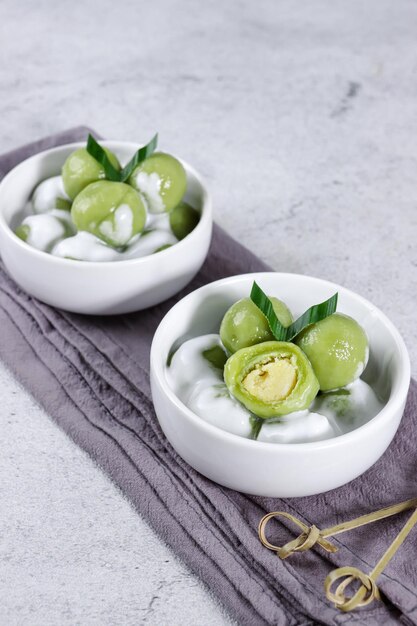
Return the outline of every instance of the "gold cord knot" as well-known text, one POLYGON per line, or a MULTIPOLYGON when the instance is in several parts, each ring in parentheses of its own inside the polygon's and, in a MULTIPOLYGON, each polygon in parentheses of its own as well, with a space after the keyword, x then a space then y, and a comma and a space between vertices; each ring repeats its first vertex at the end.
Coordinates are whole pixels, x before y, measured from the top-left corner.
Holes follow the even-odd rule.
POLYGON ((356 608, 366 606, 376 599, 380 599, 380 593, 374 578, 355 567, 346 566, 334 570, 327 576, 324 585, 327 598, 335 604, 337 608, 345 612, 350 611, 356 608), (345 591, 349 585, 354 582, 359 582, 360 586, 355 591, 352 596, 345 595, 345 591), (332 590, 334 583, 342 578, 334 592, 332 590))
POLYGON ((316 544, 318 544, 329 552, 333 552, 337 551, 337 547, 325 539, 322 535, 320 529, 314 525, 308 526, 292 515, 288 513, 280 511, 276 511, 265 515, 260 522, 258 532, 260 540, 265 547, 275 552, 283 560, 295 552, 299 552, 308 550, 316 544), (275 546, 268 541, 265 534, 266 526, 271 519, 277 517, 284 517, 290 520, 302 530, 301 534, 293 540, 287 543, 283 546, 275 546))

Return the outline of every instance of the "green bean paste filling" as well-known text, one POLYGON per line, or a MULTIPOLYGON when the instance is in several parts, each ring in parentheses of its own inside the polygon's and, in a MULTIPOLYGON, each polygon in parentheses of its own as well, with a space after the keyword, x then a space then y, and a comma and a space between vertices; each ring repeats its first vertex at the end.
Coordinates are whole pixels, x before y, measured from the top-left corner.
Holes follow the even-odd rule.
POLYGON ((241 383, 246 392, 265 403, 272 403, 279 402, 286 399, 291 394, 297 383, 298 377, 298 370, 295 357, 283 358, 276 356, 269 357, 257 363, 244 377, 241 383))

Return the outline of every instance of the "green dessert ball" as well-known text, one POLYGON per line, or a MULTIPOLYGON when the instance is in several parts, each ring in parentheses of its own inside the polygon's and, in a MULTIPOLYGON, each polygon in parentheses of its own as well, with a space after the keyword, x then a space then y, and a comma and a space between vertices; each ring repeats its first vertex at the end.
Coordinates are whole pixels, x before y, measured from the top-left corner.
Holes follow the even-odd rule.
MULTIPOLYGON (((80 148, 69 155, 64 164, 62 170, 62 178, 65 191, 72 200, 86 187, 90 184, 101 179, 105 179, 106 175, 103 167, 94 157, 89 154, 85 148, 80 148)), ((111 163, 116 169, 120 170, 120 164, 116 156, 109 150, 105 147, 105 151, 111 163)))
POLYGON ((77 195, 72 206, 71 215, 74 223, 79 231, 86 231, 98 237, 111 246, 116 248, 125 246, 133 237, 143 231, 146 221, 146 210, 144 202, 139 193, 130 186, 124 183, 105 181, 98 181, 89 185, 77 195))
POLYGON ((138 165, 138 166, 133 172, 128 182, 145 196, 150 213, 158 213, 169 212, 180 203, 185 193, 187 184, 186 175, 184 168, 180 162, 175 158, 168 154, 160 152, 155 152, 148 158, 138 165))
POLYGON ((173 209, 169 215, 170 228, 179 241, 184 238, 195 228, 199 221, 201 215, 195 209, 185 202, 181 202, 178 206, 173 209))
POLYGON ((296 337, 295 342, 305 353, 309 359, 319 381, 321 390, 326 391, 343 387, 351 383, 361 375, 367 364, 369 353, 368 340, 365 332, 355 320, 344 314, 335 313, 327 318, 309 326, 296 337))
POLYGON ((307 409, 315 398, 319 390, 319 384, 312 367, 302 350, 292 343, 273 341, 269 341, 239 350, 229 357, 224 368, 224 379, 230 393, 250 411, 259 417, 265 419, 307 409))
MULTIPOLYGON (((220 328, 220 336, 223 344, 229 353, 233 353, 240 349, 266 341, 272 341, 274 337, 270 329, 267 319, 257 306, 254 304, 250 298, 245 298, 238 301, 230 307, 224 316, 220 328)), ((293 321, 292 315, 285 303, 274 297, 270 297, 275 312, 280 322, 284 327, 288 327, 293 321)))

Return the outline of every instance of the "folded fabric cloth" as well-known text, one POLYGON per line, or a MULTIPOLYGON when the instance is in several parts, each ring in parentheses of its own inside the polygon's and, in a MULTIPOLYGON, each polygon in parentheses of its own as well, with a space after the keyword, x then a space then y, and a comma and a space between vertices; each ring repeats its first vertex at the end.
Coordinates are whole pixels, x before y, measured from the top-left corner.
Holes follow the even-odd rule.
MULTIPOLYGON (((208 260, 191 285, 174 299, 146 311, 109 318, 87 317, 55 310, 22 292, 0 266, 0 311, 1 329, 0 356, 64 431, 95 460, 129 498, 140 513, 183 560, 217 595, 240 624, 363 624, 368 626, 399 623, 417 624, 417 572, 416 561, 417 529, 411 534, 378 581, 384 600, 349 614, 340 613, 324 596, 323 583, 328 573, 337 566, 352 565, 369 572, 401 528, 410 512, 341 535, 332 540, 340 549, 332 555, 317 547, 283 561, 260 544, 256 527, 266 511, 286 510, 307 523, 323 528, 390 504, 417 496, 417 384, 412 382, 406 412, 394 441, 378 463, 360 477, 344 487, 318 496, 283 500, 249 496, 220 487, 190 468, 172 449, 161 432, 153 410, 149 382, 149 349, 154 331, 167 310, 186 293, 208 282, 230 275, 266 269, 265 265, 216 226, 208 260)), ((0 158, 0 171, 3 175, 18 162, 40 150, 66 142, 84 139, 89 129, 77 128, 21 148, 0 158)), ((294 536, 294 528, 290 532, 277 522, 271 522, 269 533, 272 540, 282 544, 294 536)))

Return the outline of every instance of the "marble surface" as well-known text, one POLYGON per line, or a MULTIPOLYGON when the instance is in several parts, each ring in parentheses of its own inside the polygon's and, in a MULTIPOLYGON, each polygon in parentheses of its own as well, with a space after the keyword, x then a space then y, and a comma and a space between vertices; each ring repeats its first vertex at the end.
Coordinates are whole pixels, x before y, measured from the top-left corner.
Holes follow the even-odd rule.
MULTIPOLYGON (((415 310, 417 297, 417 119, 414 112, 417 95, 416 3, 411 0, 351 0, 313 0, 306 4, 285 0, 237 1, 229 3, 210 0, 198 6, 190 0, 156 0, 148 2, 96 0, 51 2, 47 0, 1 0, 0 13, 0 151, 10 150, 21 144, 77 124, 88 124, 108 138, 145 141, 158 129, 162 148, 179 154, 202 172, 213 191, 216 220, 277 270, 310 274, 343 283, 379 305, 403 333, 410 351, 413 374, 417 375, 417 330, 415 310)), ((204 587, 171 554, 100 471, 59 430, 1 366, 0 455, 0 622, 10 624, 228 624, 229 618, 204 587)))

